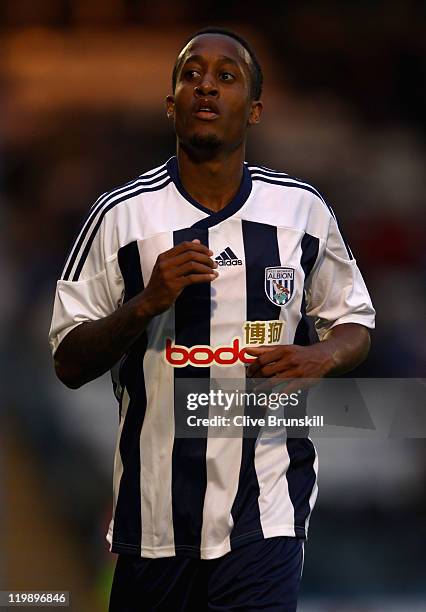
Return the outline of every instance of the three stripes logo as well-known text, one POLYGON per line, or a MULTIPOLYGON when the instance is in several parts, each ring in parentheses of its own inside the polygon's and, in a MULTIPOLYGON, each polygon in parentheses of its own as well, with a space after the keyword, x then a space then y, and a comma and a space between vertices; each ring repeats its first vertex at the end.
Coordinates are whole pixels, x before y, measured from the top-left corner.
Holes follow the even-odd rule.
POLYGON ((218 255, 215 259, 219 266, 239 266, 243 265, 242 260, 237 257, 230 247, 228 247, 218 255))

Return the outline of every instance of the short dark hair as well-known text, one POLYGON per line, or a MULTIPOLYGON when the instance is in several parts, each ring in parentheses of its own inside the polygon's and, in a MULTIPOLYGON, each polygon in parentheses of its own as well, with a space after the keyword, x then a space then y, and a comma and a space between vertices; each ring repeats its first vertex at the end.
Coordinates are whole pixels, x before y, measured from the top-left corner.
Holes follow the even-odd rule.
POLYGON ((188 43, 198 36, 205 34, 220 34, 232 38, 241 44, 249 54, 251 61, 249 67, 251 79, 251 95, 254 100, 259 100, 262 94, 263 78, 262 70, 258 60, 253 50, 247 41, 242 37, 233 31, 219 27, 206 27, 194 33, 187 39, 178 55, 173 69, 172 78, 172 88, 174 93, 176 86, 178 73, 181 67, 180 53, 185 48, 188 43))

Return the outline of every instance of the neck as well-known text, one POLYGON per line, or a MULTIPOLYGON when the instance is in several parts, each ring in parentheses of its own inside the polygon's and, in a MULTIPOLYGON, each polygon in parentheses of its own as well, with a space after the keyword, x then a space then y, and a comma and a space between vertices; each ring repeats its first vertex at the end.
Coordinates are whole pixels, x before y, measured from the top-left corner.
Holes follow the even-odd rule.
POLYGON ((177 155, 180 179, 186 191, 199 203, 215 212, 221 210, 234 198, 238 191, 242 180, 245 150, 244 145, 232 152, 220 153, 212 159, 204 160, 197 159, 177 143, 177 155))

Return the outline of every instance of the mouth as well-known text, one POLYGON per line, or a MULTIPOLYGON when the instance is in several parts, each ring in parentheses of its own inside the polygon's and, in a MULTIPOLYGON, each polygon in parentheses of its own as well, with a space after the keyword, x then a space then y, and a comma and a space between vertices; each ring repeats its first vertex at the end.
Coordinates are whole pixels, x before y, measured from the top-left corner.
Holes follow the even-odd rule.
POLYGON ((194 106, 193 115, 202 120, 209 121, 214 120, 219 117, 219 111, 217 106, 215 102, 205 99, 201 99, 196 102, 194 106))

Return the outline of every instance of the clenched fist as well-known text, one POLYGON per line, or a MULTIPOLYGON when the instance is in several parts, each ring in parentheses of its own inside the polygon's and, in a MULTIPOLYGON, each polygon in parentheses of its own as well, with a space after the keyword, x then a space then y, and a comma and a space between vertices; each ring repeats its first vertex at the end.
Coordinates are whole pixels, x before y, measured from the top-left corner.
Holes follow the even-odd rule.
POLYGON ((153 269, 150 280, 145 290, 141 293, 140 298, 143 303, 144 313, 149 316, 155 316, 167 310, 176 300, 185 287, 189 285, 213 281, 218 275, 216 269, 218 264, 211 257, 214 253, 196 239, 191 242, 186 241, 159 255, 153 269))

